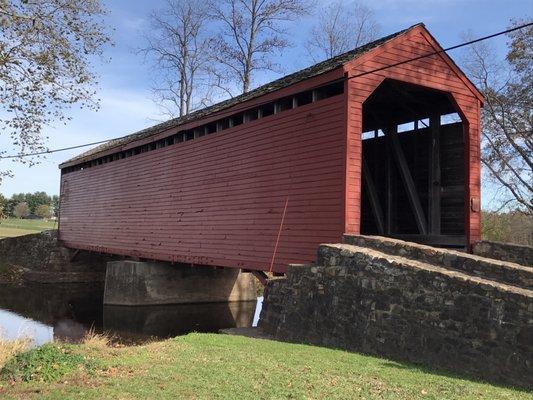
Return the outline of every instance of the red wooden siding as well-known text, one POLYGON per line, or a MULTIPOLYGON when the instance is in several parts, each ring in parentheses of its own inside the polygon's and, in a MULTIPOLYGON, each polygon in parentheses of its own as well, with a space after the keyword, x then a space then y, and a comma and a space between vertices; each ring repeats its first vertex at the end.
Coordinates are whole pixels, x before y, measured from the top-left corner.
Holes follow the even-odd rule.
MULTIPOLYGON (((387 78, 419 85, 447 92, 451 94, 464 120, 466 153, 465 166, 467 173, 465 230, 470 244, 480 239, 480 212, 471 210, 471 201, 480 201, 480 147, 479 128, 480 120, 479 113, 480 101, 474 88, 444 55, 434 55, 429 57, 359 77, 350 79, 346 82, 347 108, 346 166, 345 219, 344 228, 347 233, 359 233, 360 225, 361 163, 362 105, 374 90, 387 78)), ((345 65, 346 76, 353 77, 362 73, 430 53, 440 48, 423 27, 416 27, 403 35, 375 49, 345 65)))
POLYGON ((340 95, 296 108, 211 135, 87 169, 66 174, 62 178, 61 223, 61 238, 67 246, 161 260, 256 269, 269 269, 285 203, 288 197, 288 207, 278 249, 274 271, 284 271, 288 263, 314 261, 317 244, 327 241, 339 241, 343 232, 343 225, 344 95, 340 95))
MULTIPOLYGON (((343 233, 360 233, 362 104, 384 79, 389 78, 449 92, 464 119, 465 132, 467 184, 465 229, 470 243, 480 238, 479 212, 473 212, 469 205, 480 197, 479 122, 480 100, 474 88, 445 56, 437 55, 346 81, 344 94, 272 115, 209 135, 82 170, 62 174, 60 239, 70 247, 159 260, 263 270, 269 269, 285 204, 289 200, 273 271, 284 272, 289 263, 312 262, 319 243, 340 241, 343 233)), ((306 90, 342 77, 354 75, 434 51, 438 46, 423 27, 418 26, 335 70, 247 102, 179 128, 188 129, 231 115, 234 111, 306 90)), ((158 140, 177 132, 177 127, 100 154, 109 154, 158 140)))

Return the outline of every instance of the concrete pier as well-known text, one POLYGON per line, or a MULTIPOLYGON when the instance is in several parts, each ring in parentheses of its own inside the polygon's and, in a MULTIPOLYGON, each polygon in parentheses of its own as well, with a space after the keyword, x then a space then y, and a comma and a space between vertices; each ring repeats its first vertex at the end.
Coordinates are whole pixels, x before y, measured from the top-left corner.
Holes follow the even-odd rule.
POLYGON ((256 299, 255 284, 251 273, 243 273, 238 269, 225 268, 221 269, 210 267, 192 267, 159 262, 144 262, 124 260, 107 263, 104 297, 104 305, 126 305, 130 306, 145 305, 178 304, 220 302, 243 301, 251 301, 256 299))

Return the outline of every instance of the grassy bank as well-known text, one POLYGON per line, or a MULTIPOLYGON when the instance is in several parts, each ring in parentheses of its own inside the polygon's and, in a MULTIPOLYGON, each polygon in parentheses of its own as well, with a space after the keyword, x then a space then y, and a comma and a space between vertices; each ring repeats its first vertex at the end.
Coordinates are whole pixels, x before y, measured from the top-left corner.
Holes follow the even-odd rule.
POLYGON ((147 398, 170 399, 350 399, 533 399, 533 395, 525 392, 428 372, 413 366, 367 356, 322 348, 234 336, 207 334, 192 334, 182 337, 135 347, 110 348, 101 340, 94 340, 82 345, 48 345, 21 355, 8 361, 0 375, 0 398, 89 399, 143 399, 147 398))
POLYGON ((18 219, 11 218, 9 219, 4 219, 0 220, 0 238, 20 236, 28 234, 36 233, 40 232, 44 230, 53 229, 57 226, 55 221, 34 220, 30 220, 18 219))
POLYGON ((6 363, 15 356, 20 353, 24 352, 28 348, 29 344, 29 340, 25 339, 22 339, 11 341, 6 340, 0 336, 0 371, 6 363))

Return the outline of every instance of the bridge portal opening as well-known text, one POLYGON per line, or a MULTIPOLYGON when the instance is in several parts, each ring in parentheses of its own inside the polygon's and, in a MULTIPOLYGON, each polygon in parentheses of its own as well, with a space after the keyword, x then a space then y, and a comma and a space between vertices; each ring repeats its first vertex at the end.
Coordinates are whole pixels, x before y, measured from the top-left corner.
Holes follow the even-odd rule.
POLYGON ((361 234, 387 236, 437 246, 466 247, 465 224, 465 156, 464 121, 449 94, 424 87, 388 79, 375 90, 363 104, 361 234))

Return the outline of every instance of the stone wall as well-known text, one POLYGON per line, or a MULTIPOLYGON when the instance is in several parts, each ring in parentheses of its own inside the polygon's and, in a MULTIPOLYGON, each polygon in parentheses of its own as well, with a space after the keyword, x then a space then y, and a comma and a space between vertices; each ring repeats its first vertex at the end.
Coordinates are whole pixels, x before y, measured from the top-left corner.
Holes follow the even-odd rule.
POLYGON ((491 258, 499 260, 512 262, 528 266, 533 267, 533 247, 529 246, 487 241, 479 241, 473 245, 473 253, 479 256, 491 258))
POLYGON ((21 278, 27 281, 45 283, 91 282, 104 280, 106 263, 116 259, 116 257, 83 251, 79 252, 63 247, 57 238, 57 230, 50 230, 40 233, 25 235, 17 237, 0 239, 0 282, 17 280, 21 278))
POLYGON ((374 250, 344 244, 320 246, 317 265, 290 266, 286 278, 271 281, 267 285, 259 327, 279 340, 308 343, 378 355, 398 360, 424 364, 433 368, 448 370, 507 384, 533 388, 533 291, 499 283, 421 262, 387 254, 374 250))
POLYGON ((46 268, 48 264, 52 250, 56 249, 57 243, 57 231, 46 231, 42 233, 31 234, 18 237, 6 238, 0 240, 0 263, 8 265, 16 265, 35 270, 42 270, 46 268))
POLYGON ((510 285, 519 286, 526 289, 533 289, 533 268, 511 262, 488 258, 448 249, 439 248, 385 237, 357 235, 345 235, 343 239, 344 243, 370 248, 388 254, 400 256, 430 264, 464 272, 468 274, 493 280, 510 285))

